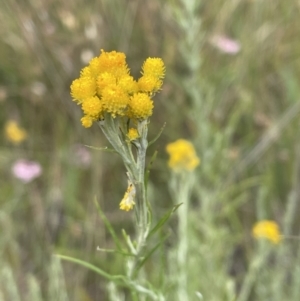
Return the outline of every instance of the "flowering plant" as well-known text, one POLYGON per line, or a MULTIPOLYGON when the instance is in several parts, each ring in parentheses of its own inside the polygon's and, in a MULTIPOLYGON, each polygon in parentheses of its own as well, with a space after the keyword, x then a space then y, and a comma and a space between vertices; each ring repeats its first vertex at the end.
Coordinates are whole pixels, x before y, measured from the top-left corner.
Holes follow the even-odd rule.
POLYGON ((109 52, 101 51, 100 55, 92 59, 87 67, 81 70, 79 78, 74 80, 71 85, 71 94, 75 102, 80 105, 83 113, 81 120, 82 125, 86 128, 90 128, 94 122, 98 125, 113 148, 121 157, 127 171, 128 187, 123 198, 120 203, 120 209, 127 211, 134 209, 136 221, 136 241, 132 242, 129 236, 124 231, 124 235, 127 246, 127 251, 122 248, 109 222, 96 201, 96 205, 102 218, 112 234, 119 252, 127 254, 127 271, 126 276, 112 276, 84 261, 66 256, 57 255, 61 258, 81 264, 95 271, 114 282, 117 278, 132 290, 139 293, 150 296, 153 300, 164 300, 163 295, 143 286, 143 276, 138 273, 147 258, 154 252, 157 246, 150 250, 146 251, 146 242, 168 219, 176 206, 169 211, 151 230, 151 212, 146 195, 145 170, 146 152, 148 145, 147 139, 149 118, 152 114, 154 105, 152 98, 161 88, 163 79, 165 75, 165 65, 161 58, 147 58, 142 66, 142 75, 137 81, 131 76, 126 61, 125 53, 113 51, 109 52))
POLYGON ((172 197, 176 203, 182 203, 181 210, 177 210, 177 215, 178 219, 177 226, 178 235, 177 244, 177 285, 176 285, 178 300, 188 300, 188 275, 187 270, 189 247, 189 229, 188 225, 189 213, 189 202, 193 185, 194 185, 194 169, 200 164, 200 160, 192 143, 184 139, 179 139, 166 145, 166 150, 170 157, 169 158, 168 164, 172 172, 169 182, 169 186, 172 197))

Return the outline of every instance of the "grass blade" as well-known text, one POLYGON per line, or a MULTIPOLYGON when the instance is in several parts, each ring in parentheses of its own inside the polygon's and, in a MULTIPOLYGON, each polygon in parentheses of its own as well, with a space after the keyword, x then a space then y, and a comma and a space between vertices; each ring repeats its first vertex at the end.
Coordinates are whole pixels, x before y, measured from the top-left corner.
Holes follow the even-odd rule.
POLYGON ((178 207, 182 205, 182 203, 180 203, 171 208, 158 222, 154 227, 149 233, 147 238, 149 238, 154 234, 168 221, 171 216, 178 208, 178 207))
POLYGON ((125 276, 121 275, 111 275, 99 268, 85 261, 72 257, 59 254, 57 254, 53 255, 63 260, 78 264, 98 274, 111 281, 118 282, 127 283, 127 280, 125 276))
POLYGON ((96 197, 95 196, 94 202, 97 209, 98 213, 103 221, 105 225, 112 237, 115 243, 118 250, 118 251, 122 252, 122 248, 121 243, 118 238, 111 224, 108 219, 107 219, 98 202, 97 201, 96 197))

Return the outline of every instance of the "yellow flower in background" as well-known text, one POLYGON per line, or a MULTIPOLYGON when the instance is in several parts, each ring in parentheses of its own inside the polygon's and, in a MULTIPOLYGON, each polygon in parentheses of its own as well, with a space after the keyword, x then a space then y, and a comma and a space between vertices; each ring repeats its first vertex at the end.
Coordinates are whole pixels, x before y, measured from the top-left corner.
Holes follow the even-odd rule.
POLYGON ((131 119, 140 120, 146 119, 152 115, 153 107, 153 102, 151 99, 161 88, 165 74, 165 65, 161 58, 150 58, 146 59, 142 67, 142 75, 138 81, 134 80, 126 63, 126 57, 124 53, 115 51, 107 52, 101 50, 100 55, 92 59, 89 64, 81 70, 79 78, 74 80, 71 85, 71 95, 74 101, 81 106, 84 115, 81 119, 82 125, 87 128, 95 122, 105 118, 105 114, 110 114, 113 118, 120 117, 126 117, 131 119))
POLYGON ((167 145, 166 148, 167 153, 171 156, 168 162, 169 167, 175 171, 176 172, 187 171, 191 171, 195 169, 200 163, 200 159, 198 157, 196 153, 193 145, 189 141, 182 139, 180 139, 176 141, 167 145))
POLYGON ((278 224, 276 222, 269 220, 262 220, 264 221, 257 222, 254 226, 252 230, 252 233, 255 238, 265 238, 272 242, 272 243, 277 244, 279 243, 281 239, 281 235, 278 224))
POLYGON ((139 134, 137 130, 138 129, 132 128, 130 128, 127 134, 127 138, 128 137, 130 141, 136 140, 139 136, 139 134))
POLYGON ((11 142, 15 144, 19 144, 25 140, 26 140, 27 136, 27 134, 26 130, 20 127, 19 127, 18 123, 12 120, 11 120, 7 122, 5 126, 5 135, 7 139, 11 142))
POLYGON ((128 186, 127 191, 126 191, 124 196, 121 202, 120 203, 120 209, 126 211, 132 210, 135 204, 134 200, 135 200, 136 191, 135 186, 131 183, 129 181, 128 186))

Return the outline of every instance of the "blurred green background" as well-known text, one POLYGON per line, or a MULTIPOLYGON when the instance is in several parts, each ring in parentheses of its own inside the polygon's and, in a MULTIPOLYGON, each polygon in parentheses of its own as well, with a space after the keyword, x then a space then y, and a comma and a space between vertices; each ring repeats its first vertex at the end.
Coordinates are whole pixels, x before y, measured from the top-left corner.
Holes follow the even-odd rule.
MULTIPOLYGON (((0 159, 0 261, 1 271, 0 300, 60 300, 81 301, 109 300, 106 291, 107 281, 80 267, 67 263, 61 265, 51 258, 53 253, 70 255, 95 263, 108 272, 115 273, 122 271, 123 257, 95 251, 97 247, 114 248, 113 243, 95 209, 93 202, 95 195, 120 237, 122 228, 133 233, 133 214, 120 211, 118 207, 127 186, 125 170, 119 157, 114 154, 98 151, 84 146, 103 147, 109 145, 97 125, 89 129, 82 128, 80 108, 70 99, 69 86, 92 57, 99 55, 100 49, 125 52, 132 75, 138 77, 142 63, 148 57, 161 57, 166 65, 166 77, 162 91, 155 98, 155 106, 149 129, 149 139, 153 139, 166 121, 166 126, 159 140, 149 148, 149 159, 157 149, 158 155, 152 167, 149 186, 149 196, 156 218, 161 217, 173 204, 167 185, 170 174, 167 164, 166 144, 180 138, 188 139, 193 143, 202 162, 195 172, 196 183, 192 197, 190 219, 191 263, 190 286, 203 294, 205 300, 237 300, 227 295, 229 290, 237 293, 247 275, 256 246, 250 232, 254 223, 262 219, 276 220, 285 236, 299 236, 300 166, 299 123, 300 33, 300 1, 260 0, 163 1, 81 0, 66 1, 50 0, 2 0, 0 11, 0 107, 1 140, 0 159), (11 169, 19 159, 34 161, 40 164, 43 173, 27 183, 17 178, 11 169), (7 122, 15 120, 28 134, 25 140, 14 144, 5 133, 7 122)), ((299 300, 300 266, 299 240, 286 238, 277 249, 257 284, 245 300, 299 300)), ((172 233, 168 241, 165 252, 176 244, 176 217, 167 226, 172 233)), ((156 256, 148 268, 153 282, 157 281, 156 256)))

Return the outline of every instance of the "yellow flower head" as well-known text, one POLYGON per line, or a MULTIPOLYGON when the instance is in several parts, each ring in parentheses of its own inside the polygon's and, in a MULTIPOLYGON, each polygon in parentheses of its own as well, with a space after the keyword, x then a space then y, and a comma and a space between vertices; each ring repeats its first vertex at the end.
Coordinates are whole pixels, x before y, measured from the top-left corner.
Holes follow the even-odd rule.
POLYGON ((80 72, 80 78, 86 77, 93 78, 94 78, 93 73, 92 75, 91 69, 88 65, 87 67, 84 67, 80 72))
POLYGON ((127 191, 126 191, 124 196, 121 202, 120 203, 120 209, 125 211, 129 211, 129 210, 133 209, 133 208, 135 204, 134 200, 135 200, 136 191, 135 186, 131 183, 129 181, 128 186, 127 191))
POLYGON ((18 123, 12 120, 11 120, 7 122, 5 126, 5 135, 7 139, 11 142, 15 144, 19 144, 24 141, 27 137, 27 133, 26 130, 20 127, 19 127, 18 123))
POLYGON ((257 222, 254 226, 252 230, 252 233, 255 238, 265 238, 272 242, 272 243, 277 244, 279 243, 281 239, 281 235, 278 224, 276 222, 269 220, 262 220, 264 221, 257 222))
POLYGON ((163 79, 165 75, 165 67, 164 63, 161 58, 147 58, 142 67, 142 74, 145 76, 152 76, 158 79, 163 79))
POLYGON ((159 58, 147 58, 142 67, 142 72, 143 76, 137 81, 129 74, 129 69, 126 62, 126 57, 124 53, 115 51, 107 52, 101 50, 100 55, 92 59, 87 66, 82 69, 79 78, 74 80, 71 85, 71 96, 81 107, 84 114, 81 120, 83 127, 90 127, 92 123, 99 120, 109 113, 113 118, 120 117, 125 117, 137 119, 146 119, 152 115, 153 105, 152 96, 161 89, 162 81, 165 74, 165 67, 163 61, 159 58))
POLYGON ((138 129, 132 128, 130 128, 127 134, 127 138, 128 137, 130 141, 136 140, 139 136, 139 134, 137 130, 138 129))
POLYGON ((71 85, 71 95, 74 99, 76 102, 80 103, 85 99, 94 96, 96 92, 96 84, 95 80, 91 77, 88 77, 84 76, 74 80, 71 85))
POLYGON ((143 93, 136 93, 130 98, 129 107, 129 111, 128 115, 132 118, 137 119, 146 119, 152 115, 153 107, 153 102, 147 94, 143 93))
POLYGON ((134 80, 132 76, 128 75, 124 75, 119 79, 118 84, 122 89, 130 95, 137 92, 138 90, 138 85, 136 81, 134 80))
POLYGON ((162 85, 162 81, 153 76, 149 76, 143 75, 138 81, 138 88, 143 92, 154 93, 160 90, 160 89, 162 85))
POLYGON ((91 127, 94 120, 95 119, 90 116, 86 115, 81 118, 81 122, 83 126, 83 127, 87 128, 91 127))
POLYGON ((91 74, 95 77, 104 72, 108 72, 112 74, 118 78, 119 77, 123 75, 128 74, 129 70, 126 63, 126 57, 124 53, 114 51, 108 52, 101 50, 101 53, 99 57, 93 58, 90 62, 89 66, 91 71, 91 74))
POLYGON ((104 110, 109 113, 114 117, 118 116, 116 115, 123 116, 125 115, 125 109, 127 108, 129 101, 129 96, 122 88, 117 85, 112 84, 104 88, 102 92, 102 101, 104 110))
POLYGON ((82 109, 85 114, 93 118, 98 119, 102 116, 102 103, 98 97, 96 96, 92 97, 90 97, 84 100, 82 104, 82 109))
POLYGON ((117 81, 116 77, 113 74, 106 72, 105 72, 101 74, 97 77, 97 91, 98 95, 102 95, 102 93, 103 89, 109 85, 113 84, 114 86, 117 82, 117 81))
POLYGON ((166 148, 167 153, 171 156, 168 162, 169 167, 176 172, 187 171, 191 171, 193 170, 200 164, 200 160, 197 156, 193 144, 183 139, 180 139, 176 141, 167 145, 166 148))

